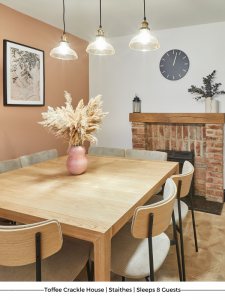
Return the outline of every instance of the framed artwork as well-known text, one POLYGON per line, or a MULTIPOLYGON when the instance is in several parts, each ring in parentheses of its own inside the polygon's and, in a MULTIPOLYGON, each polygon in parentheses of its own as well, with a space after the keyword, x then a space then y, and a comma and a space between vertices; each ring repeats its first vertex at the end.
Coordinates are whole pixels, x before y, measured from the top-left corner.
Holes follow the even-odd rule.
POLYGON ((4 105, 19 106, 45 106, 45 85, 44 62, 44 51, 10 41, 4 39, 3 44, 3 77, 4 99, 4 105))

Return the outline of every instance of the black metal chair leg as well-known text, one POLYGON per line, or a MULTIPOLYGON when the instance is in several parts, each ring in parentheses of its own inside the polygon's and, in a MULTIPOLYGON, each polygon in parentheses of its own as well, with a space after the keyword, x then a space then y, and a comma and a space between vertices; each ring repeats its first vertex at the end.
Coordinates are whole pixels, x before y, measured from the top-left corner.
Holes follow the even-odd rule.
POLYGON ((87 273, 88 281, 92 281, 91 278, 91 272, 90 268, 89 259, 86 264, 86 269, 87 273))
POLYGON ((178 205, 179 221, 180 240, 181 252, 182 263, 183 277, 183 281, 186 281, 185 266, 184 252, 183 239, 182 222, 181 215, 180 198, 180 194, 178 194, 178 205))
POLYGON ((192 216, 193 231, 194 233, 195 247, 197 253, 198 251, 197 236, 196 232, 195 219, 194 215, 193 202, 192 194, 190 193, 191 208, 192 216))
POLYGON ((94 281, 94 263, 92 260, 91 264, 90 277, 90 281, 94 281))
POLYGON ((153 246, 152 237, 153 221, 153 215, 154 217, 153 213, 150 213, 149 218, 149 227, 148 238, 149 254, 150 271, 150 275, 151 281, 154 281, 154 273, 153 256, 153 246))
POLYGON ((182 281, 182 272, 181 265, 180 256, 179 247, 177 234, 176 227, 175 219, 174 215, 174 211, 173 210, 172 217, 173 227, 174 239, 175 237, 176 251, 177 257, 178 269, 179 273, 180 281, 182 281))
POLYGON ((122 277, 122 281, 125 281, 125 277, 123 275, 122 277))

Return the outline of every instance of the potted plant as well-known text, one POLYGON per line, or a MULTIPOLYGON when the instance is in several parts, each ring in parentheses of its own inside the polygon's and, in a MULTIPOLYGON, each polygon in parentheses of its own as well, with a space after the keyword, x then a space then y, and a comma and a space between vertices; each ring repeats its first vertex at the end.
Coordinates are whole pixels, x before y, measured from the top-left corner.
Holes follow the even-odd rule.
POLYGON ((98 139, 92 134, 97 132, 101 128, 100 125, 103 119, 107 113, 102 113, 102 103, 100 95, 90 100, 87 106, 84 106, 83 100, 80 101, 74 111, 72 104, 72 99, 69 93, 65 91, 66 107, 56 108, 48 107, 48 111, 41 114, 44 120, 44 121, 38 123, 45 127, 49 132, 54 134, 58 138, 60 137, 64 139, 69 143, 69 156, 66 163, 67 169, 73 174, 81 174, 86 170, 88 162, 85 153, 85 148, 83 144, 85 140, 97 145, 98 139))
POLYGON ((196 86, 192 85, 190 86, 192 87, 187 90, 192 94, 197 94, 201 95, 193 98, 197 100, 197 101, 201 99, 201 98, 205 98, 205 112, 208 113, 217 113, 218 111, 218 100, 212 100, 212 99, 214 95, 225 94, 225 91, 218 91, 219 87, 221 84, 222 83, 218 83, 212 84, 212 80, 213 81, 215 76, 216 70, 214 70, 211 74, 205 77, 203 77, 203 83, 204 85, 200 87, 202 88, 197 88, 196 86))

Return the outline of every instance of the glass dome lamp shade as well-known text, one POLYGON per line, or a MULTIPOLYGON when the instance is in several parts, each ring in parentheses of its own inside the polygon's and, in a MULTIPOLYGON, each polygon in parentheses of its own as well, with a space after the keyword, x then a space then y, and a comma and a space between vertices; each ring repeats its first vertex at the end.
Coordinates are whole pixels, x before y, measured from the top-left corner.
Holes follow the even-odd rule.
POLYGON ((98 35, 96 35, 96 41, 88 45, 87 49, 86 50, 89 54, 100 55, 111 55, 115 53, 115 51, 113 47, 109 44, 106 42, 103 30, 101 29, 103 28, 99 28, 98 33, 98 35))
POLYGON ((129 46, 132 49, 142 51, 149 51, 156 50, 160 48, 160 45, 157 39, 150 34, 150 30, 146 21, 145 10, 145 0, 144 1, 144 21, 142 22, 142 26, 140 29, 140 34, 131 39, 129 46))
POLYGON ((69 43, 65 34, 62 37, 58 47, 54 48, 50 53, 50 56, 58 59, 67 60, 74 60, 78 58, 77 53, 69 47, 69 43))
POLYGON ((50 56, 54 58, 65 60, 74 60, 78 58, 77 53, 69 47, 69 43, 66 36, 65 27, 65 5, 64 0, 63 1, 63 22, 64 28, 63 35, 61 38, 61 40, 58 47, 54 48, 50 53, 50 56))
POLYGON ((101 0, 100 1, 100 24, 99 28, 98 33, 96 36, 96 41, 88 45, 87 49, 86 50, 89 54, 100 55, 111 55, 115 53, 115 51, 113 47, 109 44, 106 42, 104 33, 102 28, 101 21, 101 0))

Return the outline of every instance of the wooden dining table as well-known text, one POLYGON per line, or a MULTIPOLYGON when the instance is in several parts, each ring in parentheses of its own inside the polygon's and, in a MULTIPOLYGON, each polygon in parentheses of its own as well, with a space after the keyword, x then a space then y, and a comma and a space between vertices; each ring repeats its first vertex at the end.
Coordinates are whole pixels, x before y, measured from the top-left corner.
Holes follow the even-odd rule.
POLYGON ((49 219, 56 219, 60 222, 63 234, 94 243, 95 281, 110 281, 111 239, 118 231, 132 216, 136 207, 143 205, 165 182, 171 175, 179 173, 179 164, 175 162, 159 161, 102 156, 88 155, 88 168, 82 175, 71 175, 66 168, 66 162, 67 156, 62 157, 5 173, 0 174, 0 217, 27 224, 49 219))

